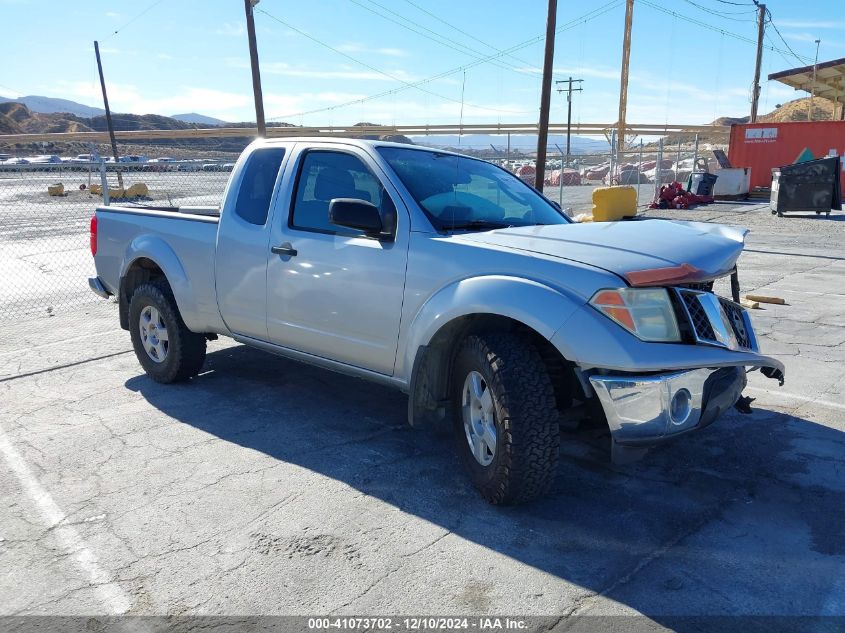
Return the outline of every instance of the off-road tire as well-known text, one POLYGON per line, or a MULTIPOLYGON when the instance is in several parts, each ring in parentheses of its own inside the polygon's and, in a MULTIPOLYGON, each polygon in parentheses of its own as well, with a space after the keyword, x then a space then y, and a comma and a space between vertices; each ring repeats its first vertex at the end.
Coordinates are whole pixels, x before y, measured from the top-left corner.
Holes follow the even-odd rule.
POLYGON ((195 376, 201 371, 206 355, 206 339, 204 335, 195 333, 188 329, 181 316, 171 289, 167 281, 155 281, 143 284, 136 289, 130 301, 129 312, 129 331, 136 356, 148 376, 158 383, 170 383, 184 381, 195 376), (143 345, 139 328, 141 313, 148 306, 155 308, 166 326, 168 334, 168 349, 164 361, 158 362, 151 359, 143 345))
POLYGON ((559 455, 559 419, 553 386, 540 355, 527 337, 517 333, 496 332, 469 336, 462 342, 455 356, 451 378, 451 393, 456 448, 475 486, 486 500, 493 504, 502 505, 525 502, 542 495, 548 491, 555 477, 559 455), (496 433, 496 450, 491 463, 485 467, 474 457, 465 434, 462 413, 462 395, 466 378, 472 370, 480 373, 493 396, 496 433))

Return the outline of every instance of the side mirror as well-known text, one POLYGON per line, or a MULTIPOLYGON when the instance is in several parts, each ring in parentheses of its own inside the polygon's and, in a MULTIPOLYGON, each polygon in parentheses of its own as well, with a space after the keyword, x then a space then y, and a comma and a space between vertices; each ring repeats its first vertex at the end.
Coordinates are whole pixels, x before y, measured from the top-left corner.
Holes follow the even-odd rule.
POLYGON ((331 200, 329 207, 329 222, 336 225, 363 231, 368 236, 384 238, 390 237, 383 232, 384 228, 380 212, 378 208, 370 202, 358 199, 348 198, 336 198, 331 200))

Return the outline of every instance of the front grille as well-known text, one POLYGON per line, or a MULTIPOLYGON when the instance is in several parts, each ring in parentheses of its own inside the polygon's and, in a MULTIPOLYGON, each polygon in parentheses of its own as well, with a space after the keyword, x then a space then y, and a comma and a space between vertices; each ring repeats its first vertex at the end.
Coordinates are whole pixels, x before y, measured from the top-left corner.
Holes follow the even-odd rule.
POLYGON ((720 303, 731 324, 739 346, 746 349, 752 348, 752 337, 746 325, 742 307, 732 302, 725 299, 720 299, 720 303))
POLYGON ((697 294, 693 292, 681 292, 680 294, 689 315, 694 332, 698 339, 710 341, 716 341, 715 333, 707 315, 697 298, 697 294))
POLYGON ((705 292, 713 292, 714 282, 712 279, 711 281, 701 282, 694 282, 681 285, 684 288, 705 292))
POLYGON ((735 337, 737 348, 754 350, 756 345, 754 335, 744 309, 739 305, 727 299, 697 290, 682 288, 676 288, 676 294, 681 300, 685 309, 689 327, 692 331, 693 337, 696 342, 732 347, 731 333, 735 337), (713 313, 714 301, 718 301, 718 313, 713 313), (709 315, 705 305, 711 308, 709 315), (711 315, 716 321, 711 321, 711 315))

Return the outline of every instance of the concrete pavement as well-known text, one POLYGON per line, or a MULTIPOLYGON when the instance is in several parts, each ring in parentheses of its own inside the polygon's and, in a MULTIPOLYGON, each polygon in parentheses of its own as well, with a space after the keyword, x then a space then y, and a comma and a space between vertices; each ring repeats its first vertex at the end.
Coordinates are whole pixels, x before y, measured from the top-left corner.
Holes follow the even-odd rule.
POLYGON ((753 315, 763 348, 787 362, 787 383, 783 388, 753 372, 747 393, 756 398, 753 415, 729 414, 705 430, 651 452, 641 463, 622 468, 610 465, 602 439, 585 434, 564 435, 560 473, 550 497, 522 507, 495 508, 478 499, 452 454, 450 436, 406 428, 406 397, 382 387, 305 366, 222 340, 211 344, 205 372, 187 385, 161 386, 146 378, 130 350, 128 333, 117 329, 116 305, 104 305, 46 319, 6 324, 0 335, 0 586, 0 614, 534 614, 555 616, 564 628, 574 615, 642 613, 665 625, 676 615, 845 615, 845 298, 844 219, 772 218, 764 206, 716 206, 691 217, 748 224, 754 229, 739 267, 744 290, 785 297, 789 306, 767 306, 753 315))

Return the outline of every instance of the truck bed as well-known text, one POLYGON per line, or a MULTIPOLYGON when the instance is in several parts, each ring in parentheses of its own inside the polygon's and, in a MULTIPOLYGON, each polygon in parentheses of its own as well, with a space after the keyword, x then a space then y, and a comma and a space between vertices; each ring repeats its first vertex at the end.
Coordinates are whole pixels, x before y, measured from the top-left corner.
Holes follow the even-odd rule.
POLYGON ((158 208, 113 205, 98 207, 96 211, 99 239, 97 255, 101 280, 108 291, 116 295, 119 290, 120 277, 132 262, 127 260, 127 253, 134 253, 133 260, 153 250, 169 253, 168 261, 161 261, 161 254, 154 258, 162 267, 170 267, 173 271, 166 271, 171 284, 183 283, 189 286, 188 292, 179 294, 192 297, 196 305, 180 307, 188 325, 197 331, 210 331, 219 327, 220 319, 215 296, 215 255, 219 214, 219 210, 204 207, 158 208))

